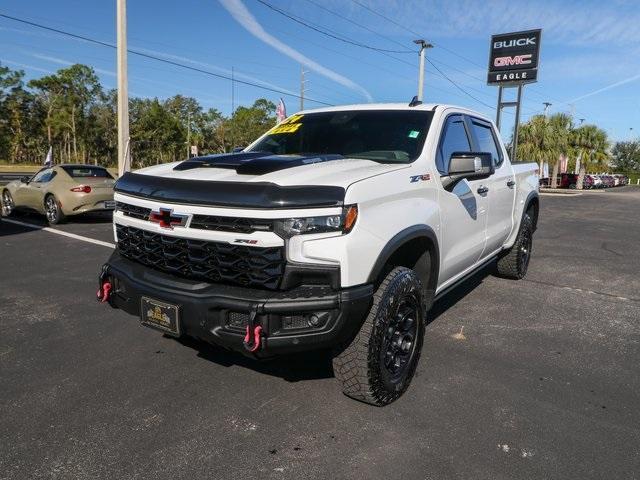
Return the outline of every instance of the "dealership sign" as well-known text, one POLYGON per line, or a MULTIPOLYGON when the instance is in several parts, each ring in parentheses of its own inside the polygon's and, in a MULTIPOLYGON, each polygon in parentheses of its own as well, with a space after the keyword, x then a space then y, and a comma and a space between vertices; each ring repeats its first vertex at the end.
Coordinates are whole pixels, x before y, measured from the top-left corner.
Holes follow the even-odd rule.
POLYGON ((541 34, 541 29, 504 34, 493 35, 491 39, 490 58, 487 84, 500 85, 510 85, 537 82, 537 72, 539 57, 541 34))

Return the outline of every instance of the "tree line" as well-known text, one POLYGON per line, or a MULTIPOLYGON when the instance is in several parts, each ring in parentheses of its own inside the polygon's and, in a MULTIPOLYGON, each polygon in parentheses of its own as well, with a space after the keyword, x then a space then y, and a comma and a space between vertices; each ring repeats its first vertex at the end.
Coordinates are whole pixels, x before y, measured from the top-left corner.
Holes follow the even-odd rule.
MULTIPOLYGON (((117 91, 104 89, 93 69, 87 65, 76 64, 52 74, 26 82, 24 72, 0 65, 0 161, 17 164, 41 164, 51 146, 55 163, 87 163, 114 167, 117 163, 117 91)), ((168 99, 129 98, 130 128, 130 149, 134 168, 187 158, 190 145, 196 145, 200 153, 227 153, 237 146, 246 146, 275 124, 275 104, 267 99, 257 99, 251 107, 238 107, 229 118, 215 108, 205 109, 193 98, 178 94, 168 99)))
POLYGON ((627 173, 640 172, 640 142, 636 141, 617 142, 613 144, 609 139, 606 131, 592 124, 584 124, 576 125, 572 117, 564 113, 558 113, 550 116, 538 115, 532 117, 520 127, 517 158, 538 163, 547 162, 551 168, 556 166, 561 156, 565 156, 568 160, 568 171, 574 171, 577 162, 584 167, 586 172, 612 172, 627 173))
MULTIPOLYGON (((87 163, 113 166, 117 164, 117 95, 115 90, 105 90, 91 67, 80 64, 61 69, 55 73, 25 82, 24 72, 0 65, 0 162, 41 164, 51 146, 55 163, 87 163)), ((130 98, 130 149, 134 168, 187 158, 189 145, 196 145, 200 154, 230 152, 235 146, 245 146, 275 124, 275 104, 265 98, 257 99, 251 107, 239 107, 228 118, 215 108, 205 109, 193 98, 177 94, 167 99, 130 98)), ((521 125, 517 157, 527 161, 546 162, 553 168, 562 154, 569 159, 569 170, 572 171, 578 158, 588 172, 616 171, 628 173, 640 172, 640 141, 611 143, 604 130, 594 125, 576 125, 572 117, 562 112, 551 116, 538 115, 521 125)))

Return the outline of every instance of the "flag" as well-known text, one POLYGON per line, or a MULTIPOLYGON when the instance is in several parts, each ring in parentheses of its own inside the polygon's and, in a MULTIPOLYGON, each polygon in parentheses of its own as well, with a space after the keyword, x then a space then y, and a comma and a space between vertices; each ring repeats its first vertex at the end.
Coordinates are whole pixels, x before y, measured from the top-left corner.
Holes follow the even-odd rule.
POLYGON ((53 165, 52 149, 51 145, 50 147, 43 165, 46 167, 49 167, 53 165))
POLYGON ((277 123, 280 123, 285 120, 286 116, 286 107, 284 102, 282 98, 280 98, 280 100, 277 106, 276 111, 277 123))
POLYGON ((549 178, 549 166, 548 162, 544 162, 543 171, 543 178, 549 178))

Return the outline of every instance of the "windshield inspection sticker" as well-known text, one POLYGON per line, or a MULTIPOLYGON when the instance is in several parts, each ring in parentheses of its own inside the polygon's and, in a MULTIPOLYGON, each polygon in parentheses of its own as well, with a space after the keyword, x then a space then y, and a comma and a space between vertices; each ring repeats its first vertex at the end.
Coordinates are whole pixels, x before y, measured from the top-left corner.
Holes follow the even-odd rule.
POLYGON ((413 130, 409 132, 408 137, 414 139, 418 137, 420 132, 415 130, 413 130))

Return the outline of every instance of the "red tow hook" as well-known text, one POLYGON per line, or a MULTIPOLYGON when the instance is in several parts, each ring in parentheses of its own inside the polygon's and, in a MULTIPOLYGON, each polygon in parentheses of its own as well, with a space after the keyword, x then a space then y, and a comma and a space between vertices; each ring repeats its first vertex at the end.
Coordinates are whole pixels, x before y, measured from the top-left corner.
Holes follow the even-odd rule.
POLYGON ((254 307, 251 311, 247 323, 245 336, 243 341, 243 345, 246 350, 252 353, 257 351, 261 346, 262 326, 256 324, 257 308, 258 307, 254 307))
POLYGON ((104 303, 108 301, 109 299, 110 293, 112 289, 112 285, 110 282, 106 281, 101 286, 98 290, 97 293, 97 299, 99 302, 104 303))
POLYGON ((261 336, 262 328, 259 324, 252 331, 250 326, 246 326, 246 332, 243 343, 244 348, 248 351, 252 353, 256 351, 260 348, 261 344, 261 336), (251 334, 253 334, 253 338, 251 338, 251 334))

